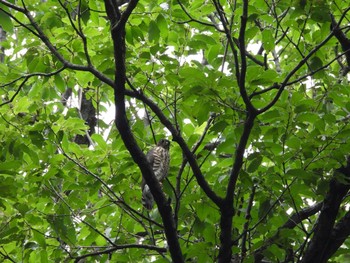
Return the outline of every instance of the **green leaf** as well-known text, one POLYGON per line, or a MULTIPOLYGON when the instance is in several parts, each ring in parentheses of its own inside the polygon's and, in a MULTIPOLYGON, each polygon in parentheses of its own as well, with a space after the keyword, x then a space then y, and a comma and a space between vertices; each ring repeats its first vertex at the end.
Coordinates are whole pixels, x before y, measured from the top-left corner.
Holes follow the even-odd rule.
POLYGON ((48 259, 48 254, 46 250, 41 250, 40 253, 40 257, 41 261, 40 262, 44 263, 49 262, 48 259))
POLYGON ((265 49, 267 52, 271 52, 274 48, 274 42, 273 31, 269 29, 264 29, 262 32, 262 37, 263 45, 265 49))
POLYGON ((248 174, 249 173, 253 173, 258 170, 260 165, 261 165, 262 161, 262 159, 263 159, 261 155, 257 153, 252 160, 249 165, 247 169, 248 174))
POLYGON ((106 142, 103 137, 99 134, 93 134, 91 137, 93 141, 95 141, 99 146, 100 147, 103 149, 107 149, 107 145, 106 142))
POLYGON ((317 2, 317 6, 311 9, 311 19, 317 22, 321 22, 322 23, 331 21, 330 14, 329 6, 322 1, 318 1, 320 2, 317 2))
POLYGON ((298 121, 302 122, 315 123, 319 118, 320 117, 316 114, 311 112, 306 112, 299 114, 297 118, 298 121))
POLYGON ((195 68, 187 67, 185 67, 181 69, 179 73, 180 75, 184 80, 186 84, 188 84, 193 87, 193 85, 198 86, 202 84, 204 86, 208 85, 207 84, 205 75, 204 75, 203 71, 200 70, 195 68))
POLYGON ((99 25, 99 16, 98 12, 95 11, 100 9, 99 8, 96 2, 94 1, 87 1, 90 9, 91 10, 94 12, 90 12, 90 17, 92 21, 93 21, 95 25, 99 25))
POLYGON ((54 79, 55 83, 56 86, 61 93, 65 93, 64 92, 66 88, 66 85, 64 81, 60 75, 58 74, 56 74, 54 79))
POLYGON ((301 143, 300 139, 299 138, 295 136, 291 136, 291 138, 288 138, 287 142, 286 140, 286 144, 289 148, 290 147, 294 149, 300 149, 301 143))
POLYGON ((320 69, 323 65, 323 62, 319 57, 315 56, 310 60, 310 67, 312 70, 316 70, 320 69))
POLYGON ((159 30, 160 34, 163 38, 167 37, 169 29, 168 30, 168 25, 167 21, 162 14, 159 14, 156 20, 156 23, 159 30))
POLYGON ((306 178, 310 177, 310 174, 303 169, 292 169, 287 171, 287 175, 293 177, 293 178, 295 177, 302 178, 306 178))
POLYGON ((156 22, 152 20, 153 21, 150 21, 149 27, 148 31, 149 41, 155 43, 153 42, 158 42, 159 40, 160 35, 160 31, 156 22))
POLYGON ((45 238, 43 234, 38 232, 38 231, 33 230, 32 232, 34 240, 44 249, 46 248, 46 243, 45 238))
MULTIPOLYGON (((8 14, 7 15, 4 11, 0 10, 0 25, 5 31, 9 33, 13 33, 13 25, 11 20, 8 14)), ((0 8, 4 8, 5 7, 1 4, 0 3, 0 8)), ((5 9, 7 9, 6 7, 5 9)))

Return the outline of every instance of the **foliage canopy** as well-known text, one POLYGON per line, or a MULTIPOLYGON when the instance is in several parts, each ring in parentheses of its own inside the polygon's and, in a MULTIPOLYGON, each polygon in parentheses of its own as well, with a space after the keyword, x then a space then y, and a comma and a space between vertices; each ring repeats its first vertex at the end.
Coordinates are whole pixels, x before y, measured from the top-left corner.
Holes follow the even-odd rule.
POLYGON ((57 262, 86 260, 90 262, 215 262, 344 262, 349 252, 350 217, 348 198, 350 168, 346 157, 350 151, 349 136, 350 93, 348 77, 350 66, 349 4, 339 0, 326 1, 280 0, 206 1, 192 0, 154 1, 76 0, 66 1, 0 0, 0 72, 0 216, 0 258, 12 262, 57 262), (164 137, 172 138, 170 174, 161 187, 143 155, 157 141, 164 137), (140 186, 142 174, 149 184, 157 205, 149 214, 142 208, 140 186), (115 113, 115 123, 107 118, 115 113))

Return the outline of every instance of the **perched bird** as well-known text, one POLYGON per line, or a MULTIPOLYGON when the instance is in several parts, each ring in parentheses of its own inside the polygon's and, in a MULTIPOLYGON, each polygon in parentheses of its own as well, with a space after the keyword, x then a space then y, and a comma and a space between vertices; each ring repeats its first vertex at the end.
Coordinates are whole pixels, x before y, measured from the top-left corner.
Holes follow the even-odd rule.
MULTIPOLYGON (((162 185, 162 182, 168 174, 170 158, 169 153, 170 142, 165 139, 161 139, 154 148, 149 151, 146 156, 148 161, 151 166, 156 177, 160 184, 162 185)), ((149 210, 153 209, 154 199, 149 188, 143 177, 141 186, 142 190, 142 203, 145 208, 149 210)))

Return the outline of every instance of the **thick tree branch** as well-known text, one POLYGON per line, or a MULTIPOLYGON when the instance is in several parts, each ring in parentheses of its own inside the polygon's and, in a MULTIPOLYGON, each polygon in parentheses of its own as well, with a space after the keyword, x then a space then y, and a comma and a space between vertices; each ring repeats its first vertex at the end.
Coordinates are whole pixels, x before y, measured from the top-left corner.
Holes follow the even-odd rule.
POLYGON ((339 23, 336 22, 334 17, 335 16, 331 15, 332 22, 331 24, 334 35, 338 40, 341 45, 343 52, 345 52, 345 55, 347 63, 347 68, 350 68, 350 39, 346 37, 346 36, 340 28, 340 27, 339 23))
MULTIPOLYGON (((257 115, 257 111, 251 103, 246 91, 245 84, 247 67, 245 43, 245 33, 248 15, 248 0, 244 0, 243 3, 243 12, 241 18, 241 23, 239 35, 239 48, 241 59, 241 65, 240 70, 237 70, 238 62, 235 58, 236 69, 236 76, 241 96, 247 109, 247 117, 244 125, 244 129, 239 142, 238 146, 236 150, 235 159, 230 175, 225 198, 223 204, 220 208, 221 215, 220 222, 221 233, 220 236, 220 243, 221 243, 219 251, 218 262, 228 262, 231 260, 232 234, 232 220, 234 212, 233 209, 233 203, 235 187, 239 176, 239 173, 243 164, 243 157, 254 122, 257 115)), ((214 3, 220 15, 222 23, 225 25, 227 20, 224 19, 224 15, 220 12, 223 12, 218 2, 214 1, 214 3)), ((232 51, 235 52, 231 35, 226 35, 229 39, 232 51)), ((226 33, 229 33, 227 26, 224 26, 226 33)))
POLYGON ((231 257, 232 237, 232 219, 234 214, 233 207, 234 192, 235 188, 243 162, 243 158, 244 154, 248 141, 256 116, 255 114, 248 114, 247 118, 244 124, 244 129, 239 142, 235 155, 235 160, 231 171, 224 201, 224 205, 220 207, 221 216, 220 221, 220 226, 221 230, 220 239, 221 244, 219 252, 219 262, 230 262, 228 261, 231 257))
POLYGON ((126 147, 130 153, 134 161, 139 167, 146 182, 150 188, 152 194, 157 204, 159 212, 162 218, 169 248, 172 259, 175 262, 183 263, 183 258, 177 235, 177 233, 171 207, 164 194, 147 160, 145 155, 137 144, 137 143, 130 128, 126 113, 125 97, 126 93, 125 85, 126 81, 126 74, 125 55, 126 51, 125 34, 125 24, 129 16, 138 3, 138 0, 134 0, 130 1, 125 12, 121 16, 116 2, 109 0, 104 0, 107 14, 112 26, 111 34, 112 38, 115 62, 115 81, 113 86, 114 90, 114 98, 116 110, 116 115, 115 122, 118 130, 126 147))
POLYGON ((330 237, 330 239, 325 249, 324 258, 328 259, 336 252, 349 236, 350 234, 350 212, 347 212, 345 216, 339 220, 339 221, 335 226, 332 231, 330 237))
POLYGON ((342 183, 343 180, 348 181, 350 180, 350 160, 348 160, 347 166, 339 168, 335 173, 329 184, 329 191, 326 196, 324 200, 322 209, 317 222, 313 231, 313 236, 309 243, 302 260, 302 263, 310 263, 315 262, 324 263, 328 261, 330 254, 326 249, 330 244, 330 239, 337 215, 341 204, 343 199, 349 190, 350 186, 348 182, 346 183, 342 183), (344 177, 339 181, 340 176, 344 177))
MULTIPOLYGON (((118 23, 112 24, 112 31, 114 30, 118 31, 119 29, 119 27, 124 27, 129 17, 136 6, 138 2, 139 1, 129 1, 128 5, 126 9, 121 15, 117 22, 118 23)), ((115 10, 119 10, 117 6, 115 9, 115 10)), ((120 11, 115 11, 118 12, 120 11)))
POLYGON ((243 3, 243 13, 241 17, 241 23, 239 35, 239 48, 241 60, 241 67, 239 79, 239 87, 240 93, 248 111, 249 112, 255 112, 256 110, 254 106, 252 104, 247 94, 247 91, 245 86, 247 67, 246 55, 245 40, 245 34, 248 16, 248 0, 244 0, 243 3))

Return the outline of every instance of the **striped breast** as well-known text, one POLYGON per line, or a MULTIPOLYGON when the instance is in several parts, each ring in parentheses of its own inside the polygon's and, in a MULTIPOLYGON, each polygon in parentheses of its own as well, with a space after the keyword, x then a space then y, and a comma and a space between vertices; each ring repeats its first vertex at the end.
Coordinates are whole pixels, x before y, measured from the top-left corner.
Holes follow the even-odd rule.
POLYGON ((154 148, 153 155, 154 160, 153 161, 153 170, 158 181, 162 181, 167 176, 169 168, 170 157, 168 151, 162 147, 157 146, 157 147, 154 148))

